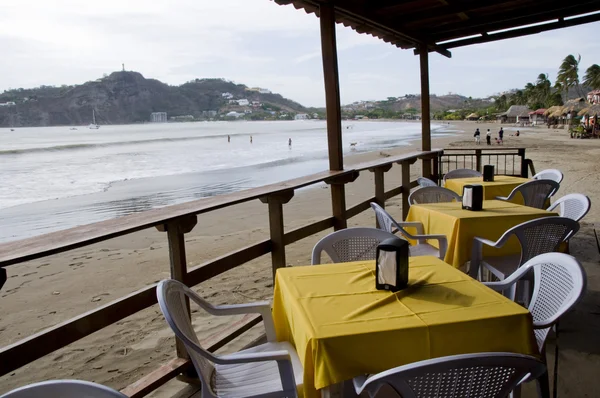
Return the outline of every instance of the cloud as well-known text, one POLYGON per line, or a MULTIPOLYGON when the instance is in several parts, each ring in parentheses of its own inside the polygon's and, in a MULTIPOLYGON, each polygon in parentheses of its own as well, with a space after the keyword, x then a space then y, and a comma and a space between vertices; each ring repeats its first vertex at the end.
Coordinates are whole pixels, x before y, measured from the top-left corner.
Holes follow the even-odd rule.
MULTIPOLYGON (((138 0, 105 0, 97 4, 78 0, 18 0, 0 5, 0 43, 4 61, 0 65, 0 90, 8 88, 81 83, 118 69, 125 63, 126 68, 171 84, 180 84, 191 79, 205 77, 221 77, 248 85, 265 87, 308 106, 324 106, 322 66, 318 19, 290 6, 280 6, 269 0, 157 0, 153 2, 138 0)), ((553 79, 562 58, 570 53, 582 54, 582 71, 593 62, 600 62, 594 56, 599 53, 600 45, 593 40, 581 40, 581 37, 595 38, 598 23, 511 40, 453 49, 453 59, 447 59, 434 54, 430 57, 431 91, 440 95, 450 91, 476 97, 521 86, 545 72, 553 79)), ((342 102, 347 103, 362 99, 375 99, 420 92, 418 56, 366 35, 361 35, 338 24, 337 33, 342 102)))

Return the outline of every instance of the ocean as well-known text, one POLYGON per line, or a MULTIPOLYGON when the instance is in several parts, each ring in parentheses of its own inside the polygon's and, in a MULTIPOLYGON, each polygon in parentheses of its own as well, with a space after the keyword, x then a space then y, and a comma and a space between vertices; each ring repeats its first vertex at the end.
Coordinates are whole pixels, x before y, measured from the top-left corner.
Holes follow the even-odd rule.
MULTIPOLYGON (((239 122, 208 122, 105 126, 95 131, 82 126, 73 131, 68 127, 0 129, 0 242, 20 239, 84 224, 88 224, 137 212, 277 182, 326 170, 328 166, 327 153, 326 125, 324 121, 239 122)), ((343 124, 345 154, 383 150, 404 145, 421 137, 420 123, 407 122, 348 121, 343 124), (350 142, 357 142, 351 149, 350 142)), ((432 135, 448 134, 441 125, 432 125, 432 135)))

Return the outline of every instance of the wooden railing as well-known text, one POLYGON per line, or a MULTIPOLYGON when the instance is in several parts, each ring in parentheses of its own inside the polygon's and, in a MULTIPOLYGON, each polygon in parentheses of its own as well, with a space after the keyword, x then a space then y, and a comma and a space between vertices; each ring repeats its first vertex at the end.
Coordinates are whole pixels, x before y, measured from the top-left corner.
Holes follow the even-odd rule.
POLYGON ((440 180, 449 171, 457 169, 465 168, 477 170, 481 172, 483 165, 491 164, 495 166, 495 174, 528 177, 529 170, 535 175, 532 162, 525 157, 525 148, 514 148, 494 147, 483 149, 445 149, 439 156, 439 160, 440 180))
MULTIPOLYGON (((402 195, 403 217, 408 213, 408 194, 417 182, 410 179, 410 167, 419 159, 432 168, 432 178, 439 175, 438 164, 442 150, 435 150, 427 152, 416 152, 360 164, 343 171, 328 171, 275 184, 148 211, 13 242, 0 244, 0 268, 86 246, 153 227, 166 233, 169 246, 170 276, 188 285, 193 286, 271 252, 273 275, 278 268, 286 267, 285 246, 330 228, 339 229, 346 227, 347 220, 368 209, 372 200, 384 206, 387 199, 402 195), (257 199, 268 205, 270 238, 252 244, 192 268, 187 268, 185 234, 190 232, 197 223, 197 215, 257 199), (283 205, 291 200, 297 189, 324 182, 328 184, 349 184, 365 171, 374 172, 374 195, 366 200, 346 209, 345 197, 337 197, 332 193, 332 216, 289 231, 284 230, 283 205), (386 191, 384 183, 385 175, 397 163, 401 168, 401 185, 386 191)), ((0 377, 8 373, 153 305, 157 302, 155 291, 156 284, 152 284, 117 300, 54 326, 0 349, 0 377)), ((177 358, 162 366, 152 373, 123 390, 128 395, 134 397, 144 396, 191 366, 182 344, 177 341, 177 358)), ((213 350, 220 348, 260 322, 260 317, 248 317, 230 328, 215 341, 207 342, 206 346, 213 350)))

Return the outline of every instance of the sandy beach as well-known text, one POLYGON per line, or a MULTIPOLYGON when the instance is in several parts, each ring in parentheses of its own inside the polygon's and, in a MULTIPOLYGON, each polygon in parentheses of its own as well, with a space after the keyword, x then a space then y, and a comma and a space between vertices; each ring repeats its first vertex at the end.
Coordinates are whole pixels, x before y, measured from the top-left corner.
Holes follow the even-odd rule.
MULTIPOLYGON (((169 277, 168 245, 165 234, 152 229, 39 260, 8 267, 9 280, 0 292, 3 304, 0 308, 0 338, 4 346, 128 294, 147 285, 169 277)), ((600 276, 598 266, 599 256, 592 228, 600 219, 600 179, 594 164, 600 157, 600 141, 570 139, 565 130, 550 130, 545 127, 520 128, 520 137, 511 136, 518 128, 505 125, 505 146, 525 147, 537 170, 557 167, 566 176, 556 197, 575 192, 589 195, 593 208, 583 221, 581 230, 571 243, 571 253, 584 263, 588 276, 588 292, 582 303, 561 322, 559 395, 564 396, 598 396, 600 388, 596 382, 596 370, 589 365, 599 362, 600 348, 597 338, 600 327, 598 315, 600 276)), ((175 356, 174 340, 158 308, 154 306, 43 358, 0 379, 0 393, 31 382, 57 378, 75 378, 95 381, 119 389, 126 386, 175 356)), ((186 237, 189 266, 194 266, 269 236, 267 206, 256 201, 199 216, 197 227, 186 237)), ((271 256, 266 255, 195 287, 199 294, 215 304, 249 302, 272 298, 271 256)), ((299 191, 284 209, 286 231, 331 215, 329 188, 324 185, 299 191)), ((500 125, 469 122, 455 122, 451 125, 458 131, 455 136, 436 139, 433 146, 437 148, 474 148, 473 133, 476 127, 484 133, 488 127, 496 135, 500 125)), ((287 261, 290 266, 309 263, 311 250, 316 241, 330 231, 326 231, 287 247, 287 261)), ((347 205, 351 206, 373 195, 373 174, 364 171, 357 181, 347 186, 347 205)), ((232 318, 210 318, 196 311, 194 321, 202 341, 226 327, 232 318)), ((374 216, 369 210, 349 220, 349 226, 374 226, 374 216)), ((347 166, 378 158, 383 154, 376 152, 346 157, 347 166)), ((396 186, 400 183, 400 166, 386 174, 386 189, 396 186)), ((400 196, 387 202, 389 212, 401 219, 400 196)), ((411 146, 385 151, 389 156, 417 150, 421 143, 417 142, 411 146)), ((231 350, 243 345, 257 335, 256 331, 245 335, 225 350, 231 350)), ((419 167, 415 164, 412 175, 419 176, 419 167)))

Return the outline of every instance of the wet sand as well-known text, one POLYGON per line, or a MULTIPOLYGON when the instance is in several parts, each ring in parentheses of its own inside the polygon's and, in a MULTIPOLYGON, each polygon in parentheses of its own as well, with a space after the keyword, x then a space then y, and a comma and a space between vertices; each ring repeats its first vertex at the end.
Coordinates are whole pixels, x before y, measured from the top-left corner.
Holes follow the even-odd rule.
MULTIPOLYGON (((8 267, 9 280, 0 292, 0 338, 4 346, 87 311, 106 304, 147 285, 169 277, 168 247, 165 234, 154 230, 145 231, 46 258, 8 267)), ((505 146, 525 147, 537 170, 556 167, 566 174, 558 196, 579 191, 591 197, 593 205, 571 245, 572 254, 584 262, 588 275, 588 292, 582 303, 561 323, 560 396, 597 396, 600 389, 595 382, 600 351, 596 336, 600 331, 598 315, 600 281, 598 267, 599 255, 593 235, 594 224, 600 220, 600 211, 595 204, 600 198, 600 181, 595 165, 600 156, 600 140, 570 140, 565 130, 532 129, 520 128, 521 137, 511 137, 512 129, 506 129, 505 146)), ((49 355, 0 379, 0 393, 34 381, 58 378, 77 378, 95 381, 117 388, 123 388, 174 357, 174 340, 158 308, 154 306, 49 355)), ((244 246, 269 237, 267 205, 254 201, 200 216, 196 227, 186 238, 189 265, 194 266, 244 246)), ((270 256, 266 255, 197 286, 196 291, 215 304, 248 302, 271 298, 272 290, 270 256)), ((285 228, 289 230, 329 216, 331 211, 329 190, 325 185, 300 191, 284 208, 285 228)), ((453 126, 466 132, 434 141, 434 147, 473 148, 473 132, 477 126, 484 132, 489 127, 496 134, 499 124, 477 124, 473 122, 456 122, 453 126)), ((365 172, 347 188, 347 205, 351 206, 373 195, 373 173, 365 172)), ((309 264, 311 248, 326 231, 286 247, 288 265, 309 264)), ((233 318, 213 318, 196 311, 194 321, 201 341, 224 329, 233 318)), ((349 226, 373 226, 375 218, 371 212, 365 212, 349 220, 349 226)), ((395 166, 386 176, 386 189, 396 186, 400 183, 400 166, 395 166)), ((346 157, 347 165, 383 157, 380 152, 346 157)), ((254 329, 223 350, 232 350, 252 340, 259 331, 254 329)), ((400 219, 400 196, 387 202, 388 210, 400 219)), ((393 155, 418 149, 419 142, 412 147, 403 147, 385 152, 393 155)), ((419 175, 419 167, 416 163, 411 175, 419 175)))

